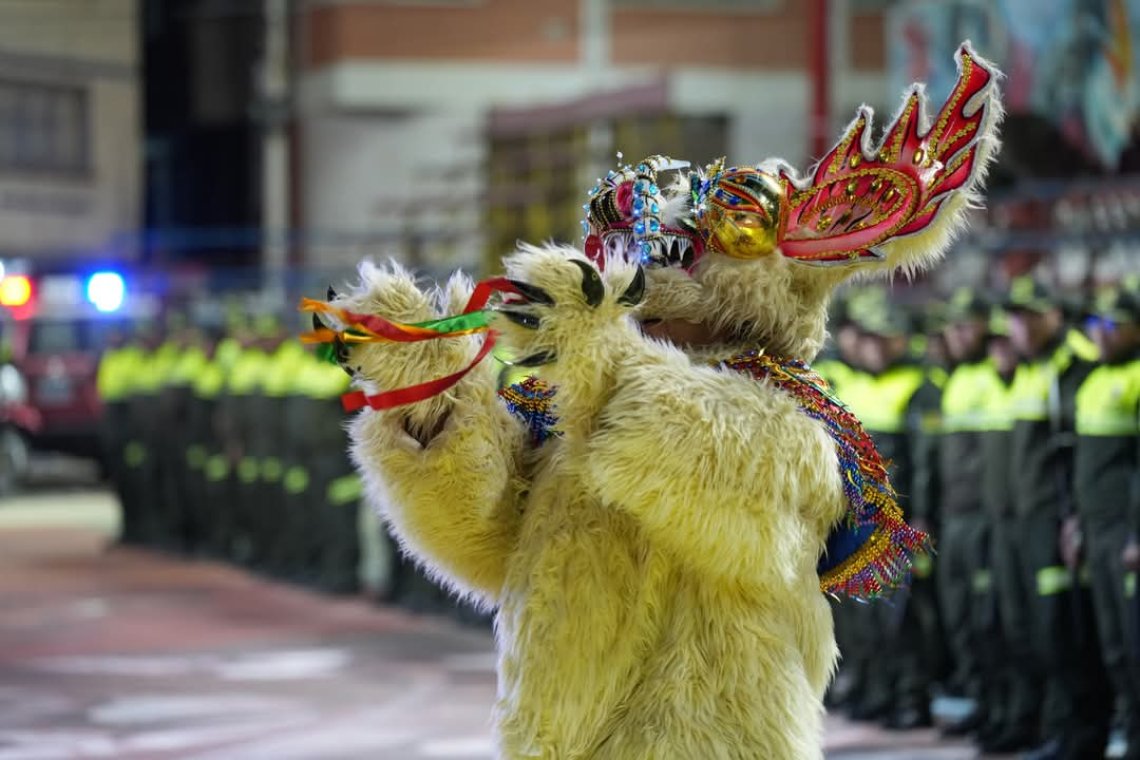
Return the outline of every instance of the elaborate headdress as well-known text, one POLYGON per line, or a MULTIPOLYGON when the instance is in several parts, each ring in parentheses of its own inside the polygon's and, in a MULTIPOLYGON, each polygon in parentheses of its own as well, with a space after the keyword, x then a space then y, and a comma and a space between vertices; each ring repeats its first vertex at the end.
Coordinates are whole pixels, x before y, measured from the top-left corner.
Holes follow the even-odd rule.
MULTIPOLYGON (((644 159, 635 166, 627 165, 609 172, 588 192, 589 200, 583 207, 588 213, 582 223, 585 236, 585 252, 588 258, 603 267, 605 255, 633 253, 643 265, 690 267, 703 252, 702 240, 696 230, 680 215, 674 213, 678 206, 676 193, 668 192, 658 184, 658 173, 688 168, 690 163, 655 154, 644 159)), ((680 205, 691 205, 682 197, 680 205)))
POLYGON ((985 168, 984 141, 991 138, 1001 111, 995 96, 996 73, 965 44, 958 51, 959 78, 953 92, 931 123, 921 85, 912 87, 899 114, 877 143, 871 138, 872 110, 862 106, 842 138, 808 176, 801 177, 784 161, 769 161, 754 167, 725 167, 723 158, 690 177, 689 193, 663 194, 656 182, 657 172, 688 165, 659 155, 644 160, 635 167, 612 172, 591 192, 585 228, 587 255, 616 239, 630 244, 645 264, 681 264, 687 268, 694 262, 675 260, 674 250, 691 251, 695 262, 709 249, 739 259, 756 259, 776 252, 797 262, 819 266, 847 265, 880 261, 886 256, 879 246, 953 221, 945 206, 954 195, 968 196, 985 168), (659 212, 681 199, 689 208, 667 227, 659 212))

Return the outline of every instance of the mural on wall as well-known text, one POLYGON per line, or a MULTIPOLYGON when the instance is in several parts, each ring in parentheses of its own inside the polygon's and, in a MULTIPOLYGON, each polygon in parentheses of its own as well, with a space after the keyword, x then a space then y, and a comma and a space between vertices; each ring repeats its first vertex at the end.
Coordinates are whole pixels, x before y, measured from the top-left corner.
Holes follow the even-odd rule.
POLYGON ((946 63, 961 40, 970 39, 979 53, 997 63, 1009 76, 1004 85, 1007 107, 1011 113, 1035 114, 1050 120, 1063 135, 1106 168, 1116 168, 1140 121, 1140 39, 1140 0, 917 0, 894 6, 889 19, 891 47, 889 62, 893 87, 904 87, 912 81, 927 81, 931 97, 935 102, 949 94, 956 71, 946 63))

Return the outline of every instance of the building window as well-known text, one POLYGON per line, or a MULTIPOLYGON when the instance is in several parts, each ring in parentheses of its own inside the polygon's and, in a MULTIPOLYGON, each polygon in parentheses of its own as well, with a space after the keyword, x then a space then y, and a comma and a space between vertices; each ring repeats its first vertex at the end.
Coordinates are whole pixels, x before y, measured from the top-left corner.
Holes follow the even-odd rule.
POLYGON ((89 126, 87 93, 83 88, 0 80, 0 173, 12 172, 58 176, 71 176, 85 173, 89 167, 89 126))

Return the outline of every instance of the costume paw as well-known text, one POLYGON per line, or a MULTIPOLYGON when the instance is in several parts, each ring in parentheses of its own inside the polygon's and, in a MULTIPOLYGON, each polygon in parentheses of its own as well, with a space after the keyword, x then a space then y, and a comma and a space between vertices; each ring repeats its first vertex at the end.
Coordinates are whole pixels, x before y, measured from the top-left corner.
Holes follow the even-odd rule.
POLYGON ((640 267, 624 266, 615 260, 603 275, 575 249, 563 247, 528 247, 505 260, 506 272, 522 297, 505 302, 498 310, 494 327, 503 334, 503 342, 519 365, 530 366, 587 361, 594 364, 604 360, 608 341, 631 330, 626 315, 641 302, 645 291, 645 273, 640 267))
MULTIPOLYGON (((467 365, 478 351, 478 339, 472 336, 407 343, 382 343, 338 344, 337 351, 342 366, 372 393, 410 386, 454 373, 467 365)), ((330 287, 329 298, 337 306, 354 312, 379 316, 391 321, 412 324, 432 320, 461 311, 473 288, 471 280, 457 272, 444 288, 421 289, 410 272, 394 262, 382 267, 366 262, 360 268, 360 281, 346 294, 337 294, 330 287)), ((438 418, 440 407, 447 399, 437 397, 408 408, 407 413, 412 422, 438 418)))

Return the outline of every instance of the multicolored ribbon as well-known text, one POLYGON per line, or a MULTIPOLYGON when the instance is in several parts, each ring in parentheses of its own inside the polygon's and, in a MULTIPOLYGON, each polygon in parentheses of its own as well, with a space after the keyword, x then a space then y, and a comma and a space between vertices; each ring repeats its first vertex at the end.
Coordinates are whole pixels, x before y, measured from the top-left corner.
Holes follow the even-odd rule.
POLYGON ((492 278, 478 283, 461 314, 436 320, 412 324, 395 322, 376 316, 357 313, 326 302, 306 298, 301 300, 300 311, 332 315, 346 326, 340 331, 327 327, 315 329, 300 336, 302 343, 321 344, 318 355, 332 362, 337 362, 334 346, 338 341, 346 344, 365 343, 405 343, 454 337, 486 332, 486 337, 478 353, 467 367, 450 375, 415 385, 372 395, 357 391, 342 395, 342 404, 349 413, 365 406, 378 410, 414 403, 442 393, 456 384, 491 352, 498 334, 490 329, 487 304, 495 292, 522 295, 507 278, 492 278))

